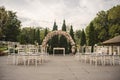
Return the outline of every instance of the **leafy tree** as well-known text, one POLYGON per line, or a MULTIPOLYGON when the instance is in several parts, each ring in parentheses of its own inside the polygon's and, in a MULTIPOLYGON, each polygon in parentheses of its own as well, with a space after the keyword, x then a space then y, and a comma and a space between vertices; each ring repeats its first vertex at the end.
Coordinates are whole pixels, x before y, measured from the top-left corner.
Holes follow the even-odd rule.
POLYGON ((82 30, 81 34, 80 43, 81 47, 82 46, 86 45, 86 36, 84 30, 82 30))
POLYGON ((109 30, 110 38, 111 38, 115 36, 120 35, 120 5, 116 5, 118 6, 115 6, 109 10, 108 9, 108 14, 109 26, 109 30))
POLYGON ((5 8, 4 7, 0 7, 0 27, 1 33, 0 40, 4 38, 4 40, 11 41, 17 41, 17 36, 19 35, 20 31, 20 23, 22 23, 18 20, 15 12, 5 10, 5 8))
POLYGON ((33 40, 33 35, 32 30, 34 29, 26 27, 24 28, 22 28, 19 36, 18 39, 21 44, 26 44, 31 43, 32 45, 34 41, 33 40))
POLYGON ((94 46, 95 42, 95 32, 94 27, 92 22, 91 22, 88 29, 88 45, 90 46, 94 46))
POLYGON ((78 44, 79 46, 80 42, 81 34, 81 30, 76 30, 75 33, 75 40, 76 44, 78 44))
POLYGON ((88 29, 86 29, 87 36, 86 34, 88 46, 92 46, 92 50, 91 50, 93 53, 93 47, 96 42, 96 33, 95 32, 93 23, 91 22, 89 26, 88 25, 88 29))
POLYGON ((19 42, 23 44, 35 44, 35 42, 39 42, 37 43, 40 44, 40 30, 36 28, 28 27, 24 27, 26 28, 22 28, 20 34, 18 38, 19 38, 19 42))
POLYGON ((114 25, 112 25, 109 30, 109 33, 111 36, 112 37, 120 35, 120 25, 118 24, 114 25))
POLYGON ((109 30, 108 23, 109 25, 108 21, 108 17, 107 12, 103 11, 102 11, 98 13, 96 18, 94 19, 93 23, 95 26, 95 28, 98 33, 97 32, 98 36, 98 41, 101 42, 106 41, 104 40, 109 39, 109 31, 108 33, 109 30))
POLYGON ((39 45, 40 45, 40 31, 41 30, 37 29, 36 34, 36 40, 39 45))
POLYGON ((4 7, 0 7, 0 39, 1 41, 3 37, 4 39, 4 33, 3 32, 7 22, 7 16, 8 18, 7 12, 4 7))
POLYGON ((115 6, 109 10, 108 11, 108 20, 111 22, 109 23, 116 24, 120 24, 120 5, 116 5, 118 6, 115 6))
MULTIPOLYGON (((93 19, 89 25, 93 24, 94 30, 95 36, 94 34, 95 40, 96 42, 94 43, 100 43, 111 38, 115 36, 120 35, 120 13, 119 15, 120 11, 120 5, 116 5, 118 6, 115 6, 112 8, 106 11, 100 11, 94 19, 94 21, 93 19)), ((91 34, 87 32, 87 31, 91 31, 89 29, 90 26, 89 26, 86 28, 87 40, 88 38, 89 40, 88 35, 91 34)), ((90 43, 92 42, 91 40, 90 43)))

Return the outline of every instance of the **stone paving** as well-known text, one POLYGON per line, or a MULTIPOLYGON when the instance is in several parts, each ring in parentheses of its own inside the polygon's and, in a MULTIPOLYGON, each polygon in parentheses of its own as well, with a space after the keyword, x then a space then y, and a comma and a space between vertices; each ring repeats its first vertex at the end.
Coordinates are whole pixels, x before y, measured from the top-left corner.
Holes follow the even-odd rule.
POLYGON ((39 65, 36 67, 32 65, 28 66, 20 65, 15 65, 7 64, 7 56, 0 57, 0 80, 120 80, 120 66, 96 66, 79 62, 74 59, 74 56, 66 55, 68 56, 52 56, 48 57, 51 59, 49 61, 39 65))

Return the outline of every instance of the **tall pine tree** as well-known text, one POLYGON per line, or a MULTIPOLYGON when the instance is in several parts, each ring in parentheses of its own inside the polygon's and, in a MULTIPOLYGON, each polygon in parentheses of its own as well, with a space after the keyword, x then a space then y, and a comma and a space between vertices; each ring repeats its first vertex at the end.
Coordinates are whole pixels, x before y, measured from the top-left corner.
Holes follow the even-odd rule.
POLYGON ((48 29, 46 28, 45 28, 44 34, 44 38, 48 33, 48 29))
MULTIPOLYGON (((58 36, 60 35, 55 35, 54 37, 53 35, 52 42, 53 47, 58 47, 58 36)), ((54 22, 53 31, 58 30, 58 25, 57 27, 56 22, 54 22)))
POLYGON ((96 40, 95 37, 96 34, 95 33, 94 27, 92 22, 91 22, 88 28, 88 45, 91 46, 92 46, 91 52, 92 51, 93 53, 93 47, 95 43, 96 40))
POLYGON ((70 31, 70 35, 75 42, 74 35, 73 26, 71 25, 70 31))
MULTIPOLYGON (((58 39, 59 35, 56 35, 52 37, 49 41, 49 52, 52 53, 53 53, 53 49, 54 47, 58 47, 58 39)), ((55 21, 54 23, 52 32, 53 31, 58 30, 58 27, 55 21)))
MULTIPOLYGON (((65 36, 61 35, 60 38, 60 42, 59 43, 60 47, 64 47, 65 48, 65 52, 68 53, 68 44, 67 40, 65 36)), ((64 19, 62 27, 62 31, 66 31, 66 24, 64 19)))
MULTIPOLYGON (((70 32, 71 33, 69 33, 73 40, 75 41, 74 36, 73 26, 71 24, 70 32)), ((72 47, 69 41, 69 47, 68 45, 69 49, 69 52, 71 52, 71 49, 72 47)))
POLYGON ((82 46, 86 45, 86 36, 84 30, 82 30, 81 34, 80 45, 82 46))
POLYGON ((40 31, 41 30, 37 29, 36 34, 36 40, 39 45, 40 45, 40 31))
POLYGON ((89 27, 88 30, 88 45, 90 46, 94 46, 95 42, 95 32, 94 27, 92 22, 91 22, 89 27))

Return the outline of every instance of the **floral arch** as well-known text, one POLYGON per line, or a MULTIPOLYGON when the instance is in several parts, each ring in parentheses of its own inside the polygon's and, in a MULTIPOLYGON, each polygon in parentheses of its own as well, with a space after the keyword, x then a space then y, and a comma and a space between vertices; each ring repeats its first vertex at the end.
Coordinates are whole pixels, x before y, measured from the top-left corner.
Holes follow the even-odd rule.
POLYGON ((42 50, 45 51, 46 51, 47 43, 53 36, 57 35, 61 35, 65 36, 68 41, 69 41, 72 46, 72 51, 75 51, 73 50, 75 47, 75 43, 72 38, 67 32, 59 30, 55 30, 57 31, 53 31, 47 34, 47 35, 44 39, 42 43, 42 50))

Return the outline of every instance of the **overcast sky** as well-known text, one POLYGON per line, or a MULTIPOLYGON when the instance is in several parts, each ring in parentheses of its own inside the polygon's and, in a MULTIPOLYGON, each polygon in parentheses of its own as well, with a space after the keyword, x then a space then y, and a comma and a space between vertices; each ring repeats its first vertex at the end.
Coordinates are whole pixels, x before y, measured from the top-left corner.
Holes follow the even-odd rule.
POLYGON ((64 19, 66 20, 66 25, 73 25, 74 30, 79 29, 85 28, 90 22, 92 20, 93 20, 97 13, 102 10, 106 10, 105 11, 115 6, 120 4, 120 0, 0 0, 0 6, 4 6, 7 10, 11 10, 18 13, 17 14, 18 18, 20 19, 22 23, 22 27, 31 26, 36 26, 47 27, 51 29, 52 29, 54 21, 56 21, 59 28, 60 30, 64 19))

